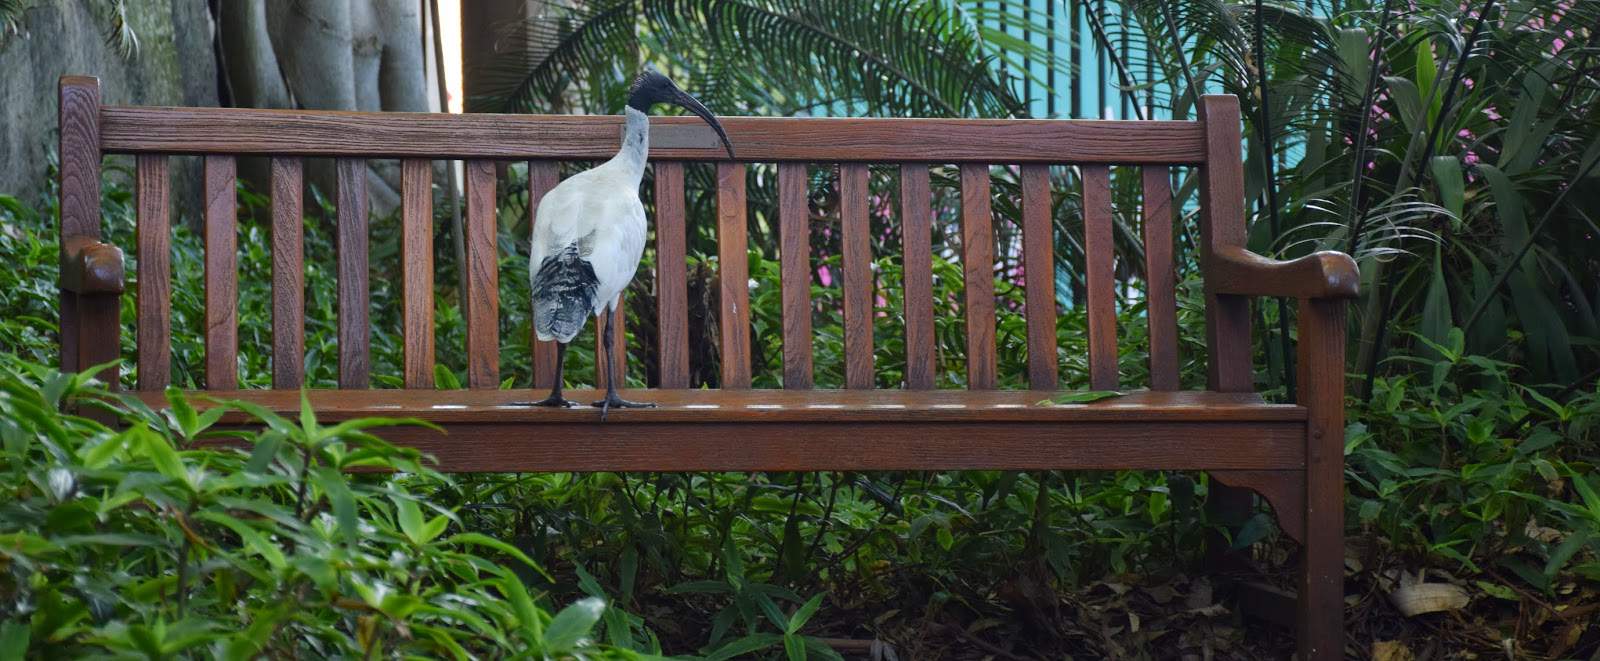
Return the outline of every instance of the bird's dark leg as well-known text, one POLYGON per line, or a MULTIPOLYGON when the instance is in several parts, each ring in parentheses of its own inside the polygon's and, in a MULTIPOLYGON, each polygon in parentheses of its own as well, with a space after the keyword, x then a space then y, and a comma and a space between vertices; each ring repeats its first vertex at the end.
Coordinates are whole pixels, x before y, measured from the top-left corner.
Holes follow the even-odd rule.
POLYGON ((619 379, 613 368, 613 315, 608 312, 597 317, 597 324, 604 323, 601 342, 602 348, 596 350, 603 350, 605 355, 605 372, 607 376, 607 392, 604 399, 594 402, 593 406, 601 408, 603 422, 609 408, 653 408, 657 405, 653 403, 631 401, 620 398, 616 390, 616 383, 619 379))
POLYGON ((532 406, 549 407, 570 407, 579 406, 578 402, 566 399, 562 396, 563 386, 563 369, 564 357, 567 347, 567 343, 558 343, 557 355, 554 384, 551 393, 546 399, 531 403, 532 406))

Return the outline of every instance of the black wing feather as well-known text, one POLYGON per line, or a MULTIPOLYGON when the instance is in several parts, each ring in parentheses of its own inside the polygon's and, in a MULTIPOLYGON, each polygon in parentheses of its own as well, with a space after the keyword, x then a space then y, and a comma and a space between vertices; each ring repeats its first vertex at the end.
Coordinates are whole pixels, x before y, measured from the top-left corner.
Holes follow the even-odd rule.
POLYGON ((574 242, 555 254, 546 257, 540 265, 533 282, 534 317, 536 331, 541 335, 550 336, 563 343, 570 342, 581 330, 592 313, 597 292, 598 280, 592 265, 581 256, 578 242, 574 242))

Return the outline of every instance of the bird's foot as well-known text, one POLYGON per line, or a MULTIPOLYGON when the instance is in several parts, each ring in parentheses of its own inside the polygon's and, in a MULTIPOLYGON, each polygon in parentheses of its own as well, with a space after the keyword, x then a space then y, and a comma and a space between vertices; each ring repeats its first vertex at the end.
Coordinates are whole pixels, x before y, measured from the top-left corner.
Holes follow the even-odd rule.
POLYGON ((614 392, 610 392, 605 399, 594 401, 591 406, 601 409, 601 422, 605 421, 608 413, 611 408, 656 408, 656 403, 638 402, 623 399, 614 392))
POLYGON ((658 404, 647 402, 638 402, 623 399, 613 393, 604 399, 593 402, 590 406, 602 408, 656 408, 658 404))
POLYGON ((542 400, 534 402, 514 402, 510 405, 519 406, 527 406, 553 408, 570 408, 582 405, 578 402, 571 400, 553 394, 542 400))

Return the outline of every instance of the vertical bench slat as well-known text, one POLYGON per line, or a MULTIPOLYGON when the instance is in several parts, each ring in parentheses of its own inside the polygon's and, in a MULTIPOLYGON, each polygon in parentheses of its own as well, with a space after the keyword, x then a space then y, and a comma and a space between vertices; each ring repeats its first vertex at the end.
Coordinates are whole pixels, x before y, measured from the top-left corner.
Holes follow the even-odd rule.
POLYGON ((906 360, 905 379, 907 389, 932 389, 935 385, 936 366, 932 303, 931 221, 931 192, 928 165, 909 162, 901 166, 900 197, 904 292, 903 297, 905 328, 906 360))
POLYGON ((338 158, 336 162, 337 184, 337 226, 336 239, 338 294, 339 388, 368 388, 370 381, 369 258, 368 202, 365 158, 338 158))
MULTIPOLYGON (((1245 245, 1246 238, 1240 114, 1238 99, 1231 95, 1206 95, 1200 105, 1200 120, 1205 126, 1206 164, 1202 169, 1201 192, 1201 256, 1203 273, 1213 250, 1220 247, 1245 245)), ((1249 300, 1245 296, 1207 295, 1208 389, 1224 392, 1246 392, 1253 390, 1251 356, 1249 300)))
POLYGON ((204 158, 203 194, 205 201, 203 239, 204 249, 205 299, 205 356, 206 388, 212 390, 232 390, 237 388, 237 301, 236 170, 235 157, 223 155, 209 155, 204 158))
MULTIPOLYGON (((551 161, 529 161, 528 166, 529 210, 530 231, 537 221, 537 211, 540 200, 560 182, 558 163, 551 161)), ((547 389, 553 386, 557 377, 555 373, 557 350, 556 343, 552 341, 539 341, 530 329, 530 341, 532 345, 533 373, 533 386, 537 389, 547 389)))
POLYGON ((170 326, 171 267, 168 159, 165 155, 143 154, 136 161, 138 270, 137 277, 137 350, 138 390, 161 391, 170 384, 170 326))
POLYGON ((273 158, 270 167, 273 265, 272 269, 273 327, 272 379, 274 389, 299 389, 303 384, 304 339, 303 188, 303 164, 299 158, 273 158))
MULTIPOLYGON (((618 389, 626 386, 626 335, 625 316, 626 292, 618 296, 617 307, 609 316, 607 323, 614 324, 611 347, 613 362, 613 369, 618 389)), ((612 376, 605 372, 602 354, 597 353, 595 369, 596 373, 596 388, 607 388, 612 376)), ((603 339, 603 334, 597 322, 595 326, 597 352, 603 339)))
POLYGON ((1110 390, 1118 387, 1117 346, 1114 277, 1114 249, 1109 167, 1102 165, 1082 166, 1085 237, 1085 257, 1090 383, 1094 390, 1110 390))
POLYGON ((434 388, 434 328, 432 167, 430 161, 423 159, 406 159, 401 164, 402 221, 401 238, 403 365, 404 383, 406 388, 429 389, 434 388))
POLYGON ((749 334, 746 204, 746 165, 733 162, 718 162, 717 167, 717 198, 720 301, 719 316, 722 348, 721 363, 722 389, 745 389, 751 386, 750 339, 749 334))
POLYGON ((868 211, 869 173, 867 166, 861 163, 846 163, 839 166, 842 256, 843 260, 843 297, 845 369, 845 387, 851 389, 871 389, 874 384, 873 298, 874 288, 871 251, 870 220, 868 211))
POLYGON ((659 366, 659 385, 663 388, 686 388, 690 387, 689 370, 689 347, 686 250, 686 208, 684 188, 684 166, 681 162, 665 161, 654 164, 655 190, 656 272, 659 366))
POLYGON ((464 226, 468 292, 465 305, 467 365, 468 388, 491 389, 498 387, 498 267, 496 237, 497 224, 495 203, 496 171, 494 162, 486 160, 470 160, 465 162, 465 207, 464 226))
POLYGON ((1053 250, 1053 216, 1049 169, 1046 165, 1021 165, 1021 174, 1025 286, 1025 309, 1027 326, 1030 387, 1037 390, 1054 390, 1058 384, 1058 371, 1053 250))
POLYGON ((994 256, 989 166, 985 164, 961 164, 960 169, 962 205, 961 223, 966 311, 968 388, 973 389, 993 389, 996 385, 996 374, 994 256))
POLYGON ((778 210, 780 226, 780 255, 783 339, 784 387, 788 389, 809 389, 813 387, 812 309, 810 296, 811 264, 807 164, 785 162, 778 165, 778 210))
POLYGON ((1143 238, 1145 246, 1146 306, 1150 345, 1150 389, 1158 391, 1171 391, 1179 388, 1173 243, 1172 195, 1170 189, 1170 169, 1164 166, 1146 166, 1142 168, 1144 205, 1143 238))

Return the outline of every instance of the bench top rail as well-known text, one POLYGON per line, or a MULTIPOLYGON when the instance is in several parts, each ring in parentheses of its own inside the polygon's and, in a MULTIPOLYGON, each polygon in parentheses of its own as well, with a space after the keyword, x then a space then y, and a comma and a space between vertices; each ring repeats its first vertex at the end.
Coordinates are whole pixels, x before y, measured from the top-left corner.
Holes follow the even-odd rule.
MULTIPOLYGON (((99 109, 100 147, 106 153, 214 154, 376 158, 593 160, 610 158, 618 149, 621 116, 388 113, 225 108, 103 106, 99 109)), ((941 162, 1152 164, 1199 164, 1205 161, 1203 125, 1193 121, 926 119, 916 118, 799 118, 719 117, 742 160, 760 162, 941 162)), ((713 131, 695 117, 652 117, 651 160, 714 161, 722 150, 713 131)))

